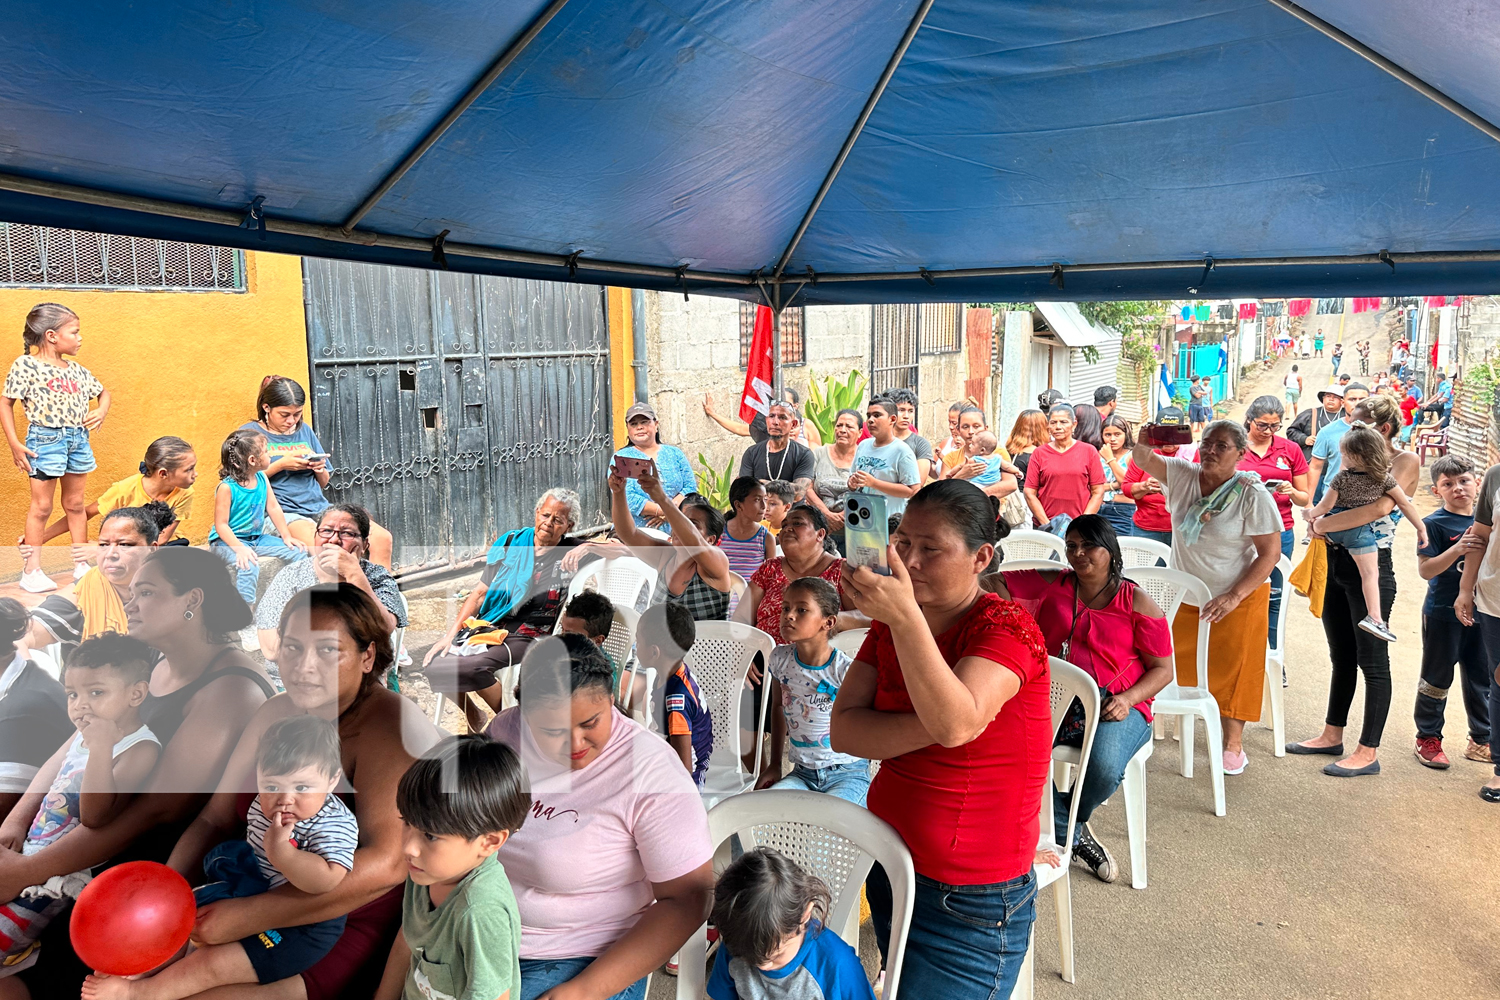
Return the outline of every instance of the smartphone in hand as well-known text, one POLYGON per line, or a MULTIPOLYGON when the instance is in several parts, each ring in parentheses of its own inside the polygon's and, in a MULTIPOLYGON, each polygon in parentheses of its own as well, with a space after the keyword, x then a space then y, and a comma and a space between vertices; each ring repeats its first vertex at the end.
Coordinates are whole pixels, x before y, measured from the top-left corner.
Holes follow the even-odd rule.
POLYGON ((878 573, 890 575, 888 562, 889 528, 886 497, 882 495, 854 493, 847 496, 844 503, 845 535, 848 564, 854 567, 866 566, 878 573))
POLYGON ((654 460, 621 456, 617 456, 613 459, 616 473, 623 479, 639 479, 644 476, 653 477, 657 475, 654 460))

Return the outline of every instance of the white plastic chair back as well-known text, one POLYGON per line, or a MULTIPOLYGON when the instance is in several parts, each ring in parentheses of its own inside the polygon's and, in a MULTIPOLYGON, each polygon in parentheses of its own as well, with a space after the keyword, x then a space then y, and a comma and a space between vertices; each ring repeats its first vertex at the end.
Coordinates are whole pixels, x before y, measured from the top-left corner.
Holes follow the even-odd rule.
POLYGON ((1158 559, 1166 568, 1171 566, 1171 547, 1157 540, 1142 537, 1126 536, 1118 539, 1125 567, 1157 567, 1158 559))
POLYGON ((764 731, 767 699, 762 698, 756 736, 755 772, 747 775, 743 767, 739 709, 748 674, 757 652, 767 664, 775 643, 771 636, 752 626, 736 622, 703 621, 696 624, 696 640, 684 659, 698 683, 713 724, 713 747, 706 780, 709 797, 738 794, 752 786, 760 767, 761 737, 764 731))
POLYGON ((626 669, 633 654, 635 640, 640 614, 630 607, 616 606, 614 610, 614 622, 602 648, 609 653, 622 670, 626 669))
POLYGON ((869 632, 869 628, 858 628, 845 630, 837 633, 832 637, 831 644, 834 648, 842 651, 852 658, 856 656, 863 645, 869 632))
POLYGON ((753 625, 752 604, 746 599, 749 589, 749 584, 743 576, 731 570, 728 575, 730 579, 730 597, 729 608, 727 616, 729 620, 753 625))
MULTIPOLYGON (((1206 585, 1196 577, 1179 570, 1157 567, 1134 567, 1126 569, 1125 576, 1135 582, 1150 595, 1163 610, 1170 624, 1175 618, 1182 603, 1187 603, 1200 608, 1212 598, 1206 585)), ((1207 689, 1207 664, 1210 624, 1199 616, 1196 667, 1196 687, 1190 688, 1179 687, 1176 677, 1157 695, 1158 702, 1169 701, 1181 697, 1198 697, 1209 696, 1207 689)), ((1158 707, 1154 711, 1172 715, 1168 710, 1158 707)))
POLYGON ((1065 561, 1066 555, 1065 543, 1063 539, 1050 533, 1032 529, 1013 529, 999 544, 1006 560, 1015 559, 1049 559, 1055 556, 1056 561, 1065 561))
POLYGON ((658 569, 633 556, 613 559, 599 559, 581 566, 570 582, 564 606, 576 595, 587 590, 593 590, 610 598, 617 606, 630 608, 639 612, 648 607, 659 576, 658 569))
POLYGON ((1048 559, 1036 558, 1021 558, 1011 559, 1007 558, 997 566, 997 572, 1015 572, 1029 570, 1043 571, 1056 573, 1070 569, 1069 565, 1048 559))
POLYGON ((641 526, 636 529, 642 533, 653 539, 661 541, 670 541, 670 536, 668 533, 656 528, 641 526))
MULTIPOLYGON (((1085 717, 1083 738, 1078 760, 1079 774, 1086 773, 1094 736, 1097 729, 1100 708, 1099 687, 1092 677, 1079 667, 1057 657, 1048 657, 1051 683, 1050 698, 1053 734, 1062 724, 1068 709, 1075 699, 1081 702, 1085 717)), ((1063 870, 1070 862, 1079 796, 1072 796, 1067 829, 1063 832, 1066 839, 1058 840, 1051 801, 1052 782, 1048 780, 1042 806, 1042 829, 1044 837, 1050 835, 1052 842, 1064 847, 1063 870)))
MULTIPOLYGON (((897 1000, 906 940, 913 909, 915 875, 910 853, 896 831, 866 809, 829 795, 803 791, 773 790, 726 799, 709 810, 710 839, 717 848, 737 834, 744 848, 771 847, 826 883, 833 898, 824 933, 839 933, 857 950, 860 889, 873 863, 881 864, 891 883, 893 902, 891 935, 883 1000, 897 1000)), ((678 1000, 702 998, 705 985, 705 929, 701 925, 679 953, 678 1000)))

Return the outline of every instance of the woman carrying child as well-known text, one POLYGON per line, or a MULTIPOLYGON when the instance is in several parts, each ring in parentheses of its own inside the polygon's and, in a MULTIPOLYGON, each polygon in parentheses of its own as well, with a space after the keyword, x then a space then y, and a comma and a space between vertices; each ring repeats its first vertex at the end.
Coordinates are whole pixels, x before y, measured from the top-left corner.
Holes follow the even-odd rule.
POLYGON ((57 585, 41 570, 40 551, 54 503, 55 480, 61 480, 61 500, 74 549, 73 579, 78 580, 89 568, 79 549, 87 540, 85 494, 86 476, 97 467, 89 436, 103 423, 110 406, 110 395, 95 376, 73 359, 82 347, 79 318, 70 308, 46 302, 29 311, 23 332, 23 354, 12 365, 4 382, 0 421, 17 467, 29 477, 31 501, 23 539, 29 548, 20 582, 21 588, 35 594, 55 590, 57 585), (25 442, 16 433, 14 403, 23 402, 28 425, 25 442), (99 405, 91 411, 89 403, 97 397, 99 405))
MULTIPOLYGON (((997 559, 996 509, 992 500, 970 483, 947 479, 923 488, 910 502, 889 551, 890 576, 863 567, 845 572, 844 590, 875 623, 840 688, 831 719, 832 750, 883 762, 868 792, 869 810, 895 827, 911 851, 918 881, 901 985, 903 1000, 983 1000, 1010 995, 1022 966, 1035 917, 1033 864, 1040 833, 1039 810, 1051 754, 1050 682, 1045 639, 1024 609, 982 589, 979 581, 997 559)), ((889 943, 892 904, 889 881, 878 866, 865 884, 882 952, 889 943)))
MULTIPOLYGON (((161 752, 160 740, 141 719, 141 705, 146 701, 154 651, 139 640, 113 632, 82 643, 69 655, 61 677, 68 699, 68 715, 78 731, 63 743, 34 777, 30 787, 0 826, 0 849, 33 853, 51 845, 76 827, 99 828, 117 817, 148 780, 161 752)), ((93 876, 88 868, 61 879, 59 884, 35 887, 0 907, 0 983, 36 963, 39 938, 47 926, 64 912, 93 876)), ((0 995, 15 996, 14 985, 0 986, 0 995)))
POLYGON ((832 583, 817 577, 801 577, 788 584, 782 594, 779 633, 785 643, 773 649, 767 669, 772 680, 768 698, 782 709, 773 716, 770 754, 757 783, 757 788, 799 789, 830 794, 864 806, 870 782, 869 761, 832 750, 829 732, 833 703, 853 660, 829 644, 840 615, 840 594, 832 583), (782 746, 790 738, 792 773, 783 777, 782 746))
MULTIPOLYGON (((271 460, 266 473, 292 533, 282 537, 289 545, 295 537, 306 548, 312 545, 316 517, 329 503, 323 493, 331 478, 328 466, 329 455, 313 430, 304 421, 306 395, 301 385, 292 379, 271 374, 263 379, 256 403, 256 419, 243 425, 240 430, 258 431, 267 438, 271 460)), ((388 530, 372 522, 370 548, 372 561, 390 570, 393 552, 393 538, 388 530)))
MULTIPOLYGON (((1324 729, 1317 737, 1285 746, 1288 754, 1332 756, 1342 758, 1324 767, 1324 773, 1337 777, 1379 774, 1378 750, 1391 699, 1390 644, 1358 626, 1361 621, 1377 611, 1368 605, 1359 569, 1349 550, 1338 544, 1328 548, 1328 584, 1325 590, 1322 622, 1328 644, 1331 667, 1330 694, 1324 729), (1349 712, 1361 674, 1365 688, 1361 733, 1355 751, 1346 757, 1343 737, 1349 712)), ((1421 468, 1417 456, 1399 447, 1400 411, 1395 401, 1384 395, 1368 397, 1356 406, 1350 418, 1371 425, 1386 442, 1391 475, 1407 497, 1415 494, 1421 468)), ((1316 536, 1357 528, 1387 517, 1396 518, 1395 501, 1389 495, 1343 513, 1325 513, 1310 522, 1309 533, 1316 536)), ((1397 593, 1390 543, 1376 548, 1379 620, 1388 621, 1397 593)))
POLYGON ((707 819, 694 781, 668 743, 622 714, 613 704, 610 667, 602 652, 583 636, 562 635, 533 644, 522 667, 520 705, 499 713, 486 733, 517 750, 528 776, 532 802, 527 823, 512 832, 498 853, 515 891, 521 922, 519 1000, 567 996, 643 1000, 646 977, 677 951, 707 916, 714 882, 707 819))
POLYGON ((230 434, 221 447, 220 483, 215 492, 214 526, 209 535, 210 546, 236 573, 237 589, 247 604, 254 606, 259 578, 259 560, 262 555, 292 563, 307 556, 309 545, 291 536, 276 496, 271 490, 266 473, 271 464, 265 436, 258 431, 241 429, 230 434), (262 531, 268 518, 279 534, 270 536, 262 531))
POLYGON ((279 669, 287 690, 266 702, 245 727, 216 792, 177 843, 168 863, 190 880, 201 881, 204 860, 218 843, 239 838, 257 790, 256 763, 262 738, 279 721, 308 714, 337 721, 341 772, 353 786, 339 785, 357 820, 359 847, 353 854, 352 869, 331 888, 311 896, 290 885, 259 894, 209 903, 199 909, 193 941, 200 946, 232 944, 271 930, 345 918, 345 931, 331 951, 296 977, 260 987, 264 996, 331 1000, 373 993, 399 925, 402 889, 407 874, 396 795, 397 783, 416 756, 434 745, 440 736, 411 701, 383 687, 382 681, 394 658, 384 615, 365 591, 344 582, 336 587, 302 591, 289 602, 282 616, 279 669))

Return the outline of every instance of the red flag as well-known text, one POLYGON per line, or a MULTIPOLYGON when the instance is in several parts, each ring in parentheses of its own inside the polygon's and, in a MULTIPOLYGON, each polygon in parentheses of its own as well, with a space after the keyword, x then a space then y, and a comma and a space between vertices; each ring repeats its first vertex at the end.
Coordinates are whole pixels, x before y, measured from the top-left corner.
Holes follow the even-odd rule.
POLYGON ((1253 320, 1257 317, 1258 309, 1258 304, 1254 302, 1240 303, 1238 310, 1238 318, 1241 320, 1253 320))
POLYGON ((760 304, 756 311, 752 341, 747 361, 747 369, 739 413, 740 419, 748 422, 753 420, 756 414, 765 415, 774 391, 774 377, 772 315, 771 308, 760 304))
POLYGON ((1305 316, 1309 314, 1311 306, 1311 299, 1292 299, 1288 300, 1287 314, 1292 317, 1305 316))

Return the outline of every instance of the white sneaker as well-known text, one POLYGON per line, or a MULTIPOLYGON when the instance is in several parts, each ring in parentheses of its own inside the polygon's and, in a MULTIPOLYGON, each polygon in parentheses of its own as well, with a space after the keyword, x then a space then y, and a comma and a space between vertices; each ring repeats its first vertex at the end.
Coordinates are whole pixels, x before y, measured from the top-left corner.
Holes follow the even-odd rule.
POLYGON ((74 583, 79 582, 82 578, 90 570, 91 566, 86 562, 77 562, 74 566, 72 577, 74 583))
POLYGON ((34 571, 23 572, 18 583, 23 590, 33 593, 46 593, 57 589, 56 583, 45 573, 39 569, 34 571))

